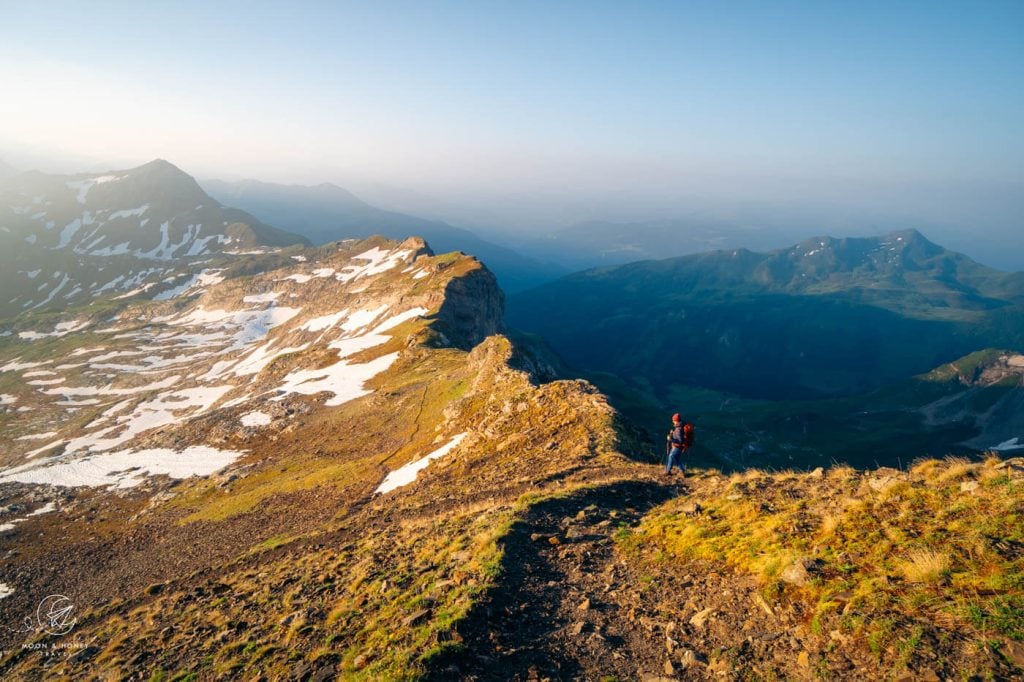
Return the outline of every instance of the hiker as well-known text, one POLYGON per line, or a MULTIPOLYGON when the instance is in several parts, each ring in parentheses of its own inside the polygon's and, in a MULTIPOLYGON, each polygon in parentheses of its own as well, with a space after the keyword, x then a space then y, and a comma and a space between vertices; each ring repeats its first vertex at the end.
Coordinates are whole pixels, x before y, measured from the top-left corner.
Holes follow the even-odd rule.
POLYGON ((685 467, 682 460, 683 453, 693 444, 694 428, 692 424, 683 421, 679 413, 672 415, 673 428, 666 437, 666 450, 667 458, 665 476, 671 475, 673 466, 678 466, 682 475, 685 476, 685 467))

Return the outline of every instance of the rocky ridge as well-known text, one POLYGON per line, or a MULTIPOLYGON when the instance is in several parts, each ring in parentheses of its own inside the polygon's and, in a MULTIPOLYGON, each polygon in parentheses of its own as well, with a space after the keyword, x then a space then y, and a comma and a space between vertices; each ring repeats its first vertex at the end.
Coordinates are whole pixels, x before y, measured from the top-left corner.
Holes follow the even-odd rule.
POLYGON ((618 679, 865 678, 930 679, 1021 676, 1021 460, 924 460, 911 470, 783 472, 692 470, 684 481, 662 478, 647 448, 591 383, 553 377, 560 364, 526 338, 515 343, 501 333, 502 296, 487 268, 463 254, 433 255, 422 240, 372 240, 266 254, 229 254, 230 264, 168 298, 149 294, 111 302, 102 314, 17 318, 18 333, 0 338, 0 431, 10 448, 0 474, 0 619, 4 678, 253 679, 618 679), (72 631, 56 638, 31 619, 42 596, 66 594, 76 619, 72 631))

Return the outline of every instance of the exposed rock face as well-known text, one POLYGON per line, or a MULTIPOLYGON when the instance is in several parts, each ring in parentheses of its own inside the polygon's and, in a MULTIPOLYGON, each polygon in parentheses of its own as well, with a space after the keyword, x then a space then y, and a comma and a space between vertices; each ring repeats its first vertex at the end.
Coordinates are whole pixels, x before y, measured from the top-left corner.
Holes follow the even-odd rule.
POLYGON ((976 352, 940 367, 920 377, 918 380, 945 388, 945 395, 921 407, 921 413, 927 425, 959 422, 973 425, 975 434, 963 444, 981 450, 1016 451, 1024 448, 1024 356, 1017 352, 997 349, 988 349, 976 352))
POLYGON ((493 274, 485 268, 479 268, 462 277, 450 280, 444 292, 444 302, 438 314, 438 327, 454 345, 464 349, 470 349, 488 336, 498 333, 503 329, 504 297, 493 274))

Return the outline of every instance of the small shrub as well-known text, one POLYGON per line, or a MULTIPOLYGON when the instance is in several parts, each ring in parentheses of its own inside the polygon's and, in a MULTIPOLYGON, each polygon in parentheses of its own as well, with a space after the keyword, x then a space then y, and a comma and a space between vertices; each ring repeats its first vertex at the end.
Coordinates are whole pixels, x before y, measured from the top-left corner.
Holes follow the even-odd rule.
POLYGON ((916 583, 934 582, 946 576, 949 572, 951 563, 948 554, 928 549, 912 550, 908 555, 908 559, 901 564, 901 570, 908 581, 916 583))

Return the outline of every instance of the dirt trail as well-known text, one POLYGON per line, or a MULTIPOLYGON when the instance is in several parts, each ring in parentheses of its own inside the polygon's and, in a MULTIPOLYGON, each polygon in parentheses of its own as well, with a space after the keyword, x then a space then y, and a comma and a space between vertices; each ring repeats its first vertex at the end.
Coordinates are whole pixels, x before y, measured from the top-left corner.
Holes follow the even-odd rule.
MULTIPOLYGON (((465 648, 450 659, 437 661, 426 679, 501 680, 694 680, 773 676, 783 679, 808 678, 817 662, 800 623, 805 617, 797 606, 764 603, 754 579, 691 564, 682 569, 659 562, 624 561, 616 549, 616 535, 626 535, 652 507, 701 485, 701 480, 667 481, 648 470, 630 480, 611 483, 536 505, 522 522, 515 524, 505 543, 504 572, 489 601, 480 605, 458 629, 465 648)), ((856 677, 856 665, 849 660, 837 674, 856 677)))
POLYGON ((601 675, 616 675, 621 679, 637 678, 637 660, 657 660, 656 669, 662 669, 664 644, 636 631, 644 626, 629 620, 624 607, 622 590, 630 591, 629 579, 615 554, 614 535, 622 528, 633 527, 647 510, 684 491, 683 487, 647 477, 605 485, 534 506, 526 518, 515 525, 505 541, 504 573, 491 601, 477 609, 459 629, 467 647, 455 661, 443 661, 427 676, 433 679, 451 679, 453 675, 470 680, 595 679, 601 675))

